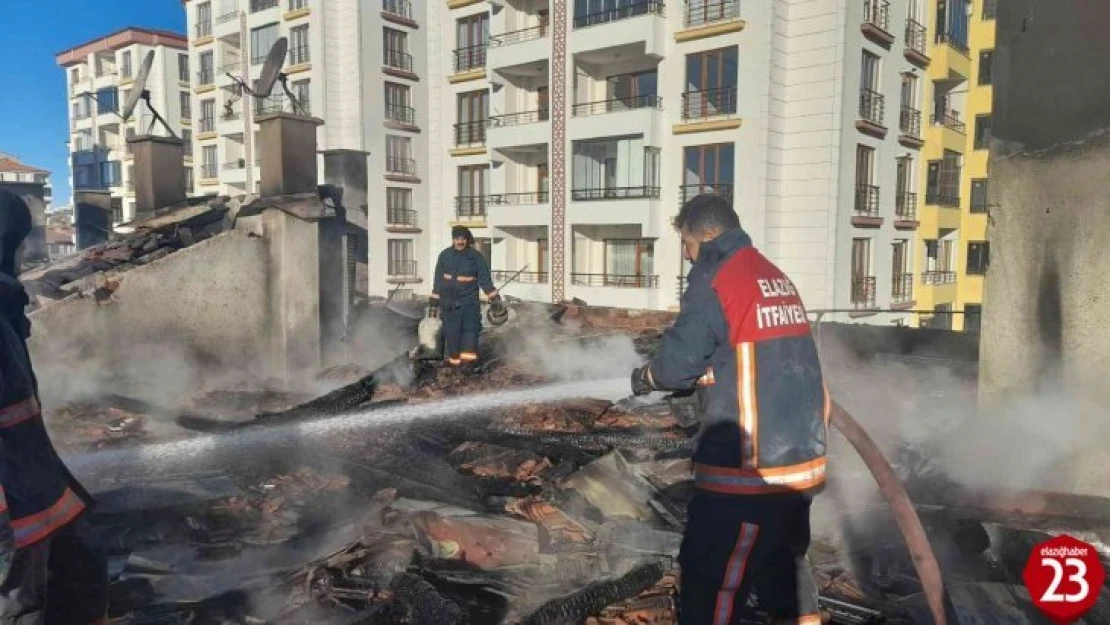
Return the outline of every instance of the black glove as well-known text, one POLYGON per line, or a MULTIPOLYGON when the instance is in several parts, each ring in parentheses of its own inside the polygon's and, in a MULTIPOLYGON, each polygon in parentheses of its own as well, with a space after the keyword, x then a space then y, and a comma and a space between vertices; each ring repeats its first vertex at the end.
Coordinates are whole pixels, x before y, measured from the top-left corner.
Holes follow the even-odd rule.
POLYGON ((634 396, 640 396, 648 394, 655 390, 648 381, 647 376, 647 367, 635 369, 632 373, 631 380, 631 387, 634 396))

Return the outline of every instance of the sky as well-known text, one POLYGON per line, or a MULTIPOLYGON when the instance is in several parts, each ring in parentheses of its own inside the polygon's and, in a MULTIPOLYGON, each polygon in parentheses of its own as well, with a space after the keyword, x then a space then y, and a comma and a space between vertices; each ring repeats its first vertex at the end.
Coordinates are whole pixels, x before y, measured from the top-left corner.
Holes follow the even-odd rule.
POLYGON ((12 154, 27 164, 51 171, 55 208, 71 202, 68 165, 68 106, 64 71, 55 62, 56 53, 129 26, 171 30, 184 34, 186 25, 185 10, 180 0, 0 0, 3 11, 3 24, 0 30, 0 57, 10 69, 5 73, 0 105, 0 152, 12 154))

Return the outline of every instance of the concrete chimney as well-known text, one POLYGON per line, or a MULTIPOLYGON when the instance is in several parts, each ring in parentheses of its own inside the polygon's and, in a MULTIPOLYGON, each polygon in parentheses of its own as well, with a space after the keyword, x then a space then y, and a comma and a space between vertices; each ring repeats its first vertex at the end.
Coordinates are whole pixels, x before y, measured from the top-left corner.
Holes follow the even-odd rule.
POLYGON ((325 123, 321 119, 276 112, 259 116, 257 120, 260 126, 259 148, 261 156, 261 196, 267 197, 316 192, 318 184, 317 143, 317 127, 325 123))
POLYGON ((74 192, 74 217, 77 249, 83 249, 108 241, 112 233, 113 211, 111 192, 105 191, 93 191, 83 190, 74 192))
POLYGON ((162 136, 144 135, 127 139, 134 156, 134 169, 133 176, 136 198, 136 210, 135 219, 142 219, 152 217, 157 209, 183 202, 186 197, 186 181, 184 165, 184 143, 180 139, 162 136))

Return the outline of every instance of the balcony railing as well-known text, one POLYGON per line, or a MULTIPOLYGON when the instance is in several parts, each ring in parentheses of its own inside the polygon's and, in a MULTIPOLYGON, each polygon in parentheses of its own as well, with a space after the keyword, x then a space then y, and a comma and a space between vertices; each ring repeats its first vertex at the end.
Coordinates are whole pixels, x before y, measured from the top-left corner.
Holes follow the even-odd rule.
POLYGON ((602 11, 574 16, 573 27, 580 28, 597 25, 649 14, 663 15, 665 4, 660 0, 643 0, 622 6, 602 11))
POLYGON ((242 159, 234 159, 230 162, 223 163, 222 169, 225 171, 231 171, 243 169, 245 168, 245 161, 242 159))
POLYGON ((907 106, 902 106, 900 112, 899 127, 901 133, 909 137, 921 139, 921 111, 907 106))
POLYGON ((456 196, 456 216, 461 219, 472 219, 476 218, 483 219, 487 216, 487 207, 491 202, 492 196, 484 195, 476 195, 472 196, 456 196))
POLYGON ((472 70, 484 68, 486 65, 486 61, 488 46, 486 43, 454 50, 454 68, 456 72, 464 72, 472 70))
POLYGON ((946 44, 959 52, 965 56, 968 56, 970 52, 967 43, 953 37, 950 33, 943 31, 939 31, 936 33, 935 42, 938 44, 946 44))
POLYGON ((932 116, 931 121, 933 125, 942 125, 947 128, 961 134, 966 134, 966 123, 960 120, 957 112, 953 110, 945 110, 932 116))
POLYGON ((885 32, 889 33, 889 4, 888 0, 864 0, 864 22, 872 25, 885 32))
POLYGON ((216 20, 217 24, 224 24, 235 20, 239 15, 239 10, 235 10, 223 14, 218 16, 216 20))
POLYGON ((879 217, 880 211, 880 188, 876 185, 857 183, 855 197, 855 209, 857 216, 866 217, 879 217))
POLYGON ((199 132, 203 133, 214 132, 215 130, 215 117, 202 117, 199 121, 199 132))
POLYGON ((956 281, 956 271, 927 271, 922 274, 922 280, 923 284, 932 286, 950 284, 954 284, 956 281))
POLYGON ((388 275, 391 277, 417 277, 418 264, 416 260, 400 260, 388 259, 388 275))
POLYGON ((382 12, 408 20, 413 20, 413 12, 412 3, 407 0, 383 0, 382 12))
POLYGON ((484 145, 486 141, 486 133, 488 124, 488 120, 480 120, 455 124, 454 129, 456 147, 477 146, 484 145))
POLYGON ((408 106, 393 104, 387 104, 385 107, 385 116, 388 120, 405 124, 416 125, 416 109, 412 107, 408 106))
POLYGON ((893 276, 891 297, 892 303, 899 304, 903 304, 913 300, 913 273, 897 273, 893 276))
POLYGON ((851 303, 856 308, 861 308, 870 309, 876 307, 876 278, 873 276, 857 276, 853 275, 851 285, 851 303))
POLYGON ((393 175, 400 175, 414 177, 417 175, 417 165, 415 159, 404 157, 386 157, 386 172, 393 175))
POLYGON ((209 37, 212 33, 212 23, 209 19, 208 21, 198 22, 195 26, 195 38, 209 37))
POLYGON ((495 46, 504 46, 543 38, 548 35, 550 28, 549 24, 545 20, 537 26, 504 33, 490 37, 490 45, 495 46))
POLYGON ((288 65, 298 65, 310 63, 310 53, 309 46, 306 44, 295 47, 291 47, 288 51, 288 65))
POLYGON ((681 113, 684 120, 693 119, 701 119, 737 113, 737 86, 699 91, 690 91, 682 94, 682 109, 681 113))
POLYGON ((926 192, 926 204, 948 208, 959 208, 960 200, 958 193, 954 190, 950 191, 944 191, 933 189, 926 192))
POLYGON ((916 221, 917 192, 899 191, 896 197, 895 218, 900 221, 916 221))
POLYGON ((739 18, 740 12, 740 0, 700 0, 700 2, 687 2, 684 20, 686 28, 697 27, 717 22, 739 18))
POLYGON ((206 163, 201 166, 201 177, 204 179, 213 179, 217 178, 218 173, 218 165, 215 163, 206 163))
POLYGON ((492 279, 496 284, 500 284, 516 276, 514 281, 523 284, 547 284, 549 279, 549 274, 546 272, 523 271, 518 274, 516 270, 492 270, 491 275, 492 279))
POLYGON ((287 9, 289 11, 293 11, 308 8, 308 0, 288 0, 287 9))
POLYGON ((210 69, 206 70, 202 70, 198 71, 197 76, 197 81, 198 85, 203 86, 210 85, 214 83, 214 71, 210 69))
POLYGON ((507 127, 535 123, 544 122, 549 120, 549 109, 540 109, 540 110, 508 114, 504 115, 494 116, 489 119, 489 127, 507 127))
POLYGON ((397 208, 389 208, 387 211, 387 224, 391 226, 416 227, 417 223, 417 214, 416 210, 397 208))
POLYGON ((499 194, 490 196, 490 204, 519 206, 544 204, 549 202, 549 193, 544 190, 539 192, 520 192, 499 194))
POLYGON ((656 186, 634 186, 630 187, 591 188, 575 189, 571 191, 572 201, 593 201, 627 199, 659 199, 661 190, 656 186))
POLYGON ((250 0, 250 10, 252 13, 272 8, 277 7, 279 3, 278 0, 250 0))
POLYGON ((402 51, 392 50, 384 50, 383 64, 388 67, 399 70, 412 73, 413 69, 413 58, 411 54, 402 51))
POLYGON ((878 92, 868 88, 861 88, 859 96, 859 112, 860 118, 878 126, 883 126, 885 101, 884 95, 878 92))
POLYGON ((923 56, 926 54, 926 42, 927 30, 925 26, 912 19, 907 19, 905 33, 905 46, 917 53, 923 56))
POLYGON ((640 95, 613 99, 577 104, 573 104, 572 113, 574 117, 583 117, 646 108, 654 108, 658 110, 662 108, 662 98, 655 95, 640 95))
POLYGON ((733 199, 733 191, 734 185, 731 183, 718 183, 716 184, 700 184, 684 185, 680 187, 680 202, 683 204, 697 196, 705 194, 718 196, 724 198, 731 204, 733 199))
POLYGON ((608 274, 604 273, 571 273, 571 282, 573 286, 596 287, 635 288, 658 288, 659 276, 642 274, 636 275, 608 274))
POLYGON ((219 72, 222 74, 232 73, 233 74, 241 70, 242 64, 240 59, 229 59, 223 62, 219 68, 219 72))

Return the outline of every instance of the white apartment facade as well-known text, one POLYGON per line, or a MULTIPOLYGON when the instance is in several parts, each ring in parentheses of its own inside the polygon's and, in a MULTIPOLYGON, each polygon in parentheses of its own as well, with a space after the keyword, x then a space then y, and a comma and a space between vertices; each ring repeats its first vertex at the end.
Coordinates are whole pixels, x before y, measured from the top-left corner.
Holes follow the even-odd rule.
POLYGON ((0 187, 4 187, 5 183, 12 183, 12 188, 24 185, 42 185, 44 211, 50 211, 53 198, 53 190, 50 180, 51 172, 23 163, 16 156, 0 152, 0 187))
POLYGON ((91 190, 111 193, 114 209, 113 222, 118 225, 132 220, 135 213, 132 154, 125 139, 138 135, 166 135, 141 102, 127 123, 118 114, 130 93, 141 64, 149 51, 154 50, 154 62, 145 87, 151 93, 151 103, 178 137, 186 141, 186 169, 188 182, 191 169, 188 148, 191 144, 190 129, 192 116, 190 95, 189 62, 186 37, 176 33, 134 27, 130 27, 56 54, 56 61, 66 72, 69 120, 70 183, 74 191, 91 190))
MULTIPOLYGON (((664 309, 676 307, 687 268, 670 222, 684 200, 704 191, 729 198, 756 244, 795 280, 809 309, 846 311, 829 317, 888 323, 897 316, 874 311, 908 303, 888 268, 911 260, 913 214, 895 214, 910 205, 917 140, 907 140, 900 108, 921 111, 921 87, 903 89, 903 77, 922 73, 903 52, 907 6, 878 0, 691 0, 666 3, 656 0, 436 0, 428 14, 429 164, 429 256, 418 257, 419 292, 427 293, 437 252, 449 243, 449 228, 456 223, 470 226, 500 281, 527 267, 506 294, 545 301, 579 298, 593 305, 664 309)), ((395 245, 386 251, 400 258, 408 251, 395 245)))

